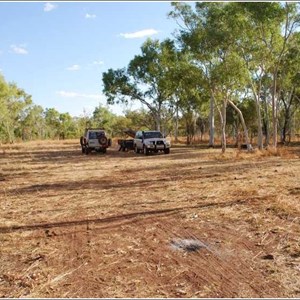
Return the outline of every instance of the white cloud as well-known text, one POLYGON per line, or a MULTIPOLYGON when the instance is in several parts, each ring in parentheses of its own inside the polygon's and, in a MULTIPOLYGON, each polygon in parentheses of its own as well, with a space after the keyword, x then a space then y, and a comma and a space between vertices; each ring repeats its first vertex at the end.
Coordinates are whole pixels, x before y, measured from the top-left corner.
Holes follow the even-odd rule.
POLYGON ((25 55, 29 53, 28 52, 26 48, 25 49, 25 45, 12 45, 10 46, 13 52, 17 54, 25 55))
POLYGON ((103 65, 104 63, 104 62, 99 60, 97 61, 96 59, 95 62, 94 60, 92 64, 95 65, 103 65))
POLYGON ((95 16, 97 15, 93 14, 86 13, 85 18, 90 19, 94 19, 97 17, 95 16))
POLYGON ((88 94, 73 92, 63 91, 59 91, 56 93, 62 97, 67 98, 80 98, 95 99, 100 100, 103 96, 104 95, 96 94, 88 94))
POLYGON ((122 33, 119 35, 127 39, 139 38, 143 38, 144 37, 153 35, 158 34, 158 31, 154 29, 147 29, 143 30, 131 33, 122 33))
POLYGON ((75 65, 71 65, 73 66, 67 68, 67 70, 72 71, 76 71, 80 70, 80 66, 76 64, 75 65))
POLYGON ((45 3, 44 7, 44 11, 47 12, 49 12, 53 10, 58 6, 53 4, 52 4, 48 2, 46 3, 45 3))

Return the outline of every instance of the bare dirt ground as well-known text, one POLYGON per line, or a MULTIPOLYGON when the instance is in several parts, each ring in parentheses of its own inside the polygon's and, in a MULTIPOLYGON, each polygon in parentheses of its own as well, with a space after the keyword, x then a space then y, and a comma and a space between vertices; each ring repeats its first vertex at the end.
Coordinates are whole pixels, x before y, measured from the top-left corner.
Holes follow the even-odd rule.
POLYGON ((85 297, 89 298, 146 297, 185 297, 300 297, 300 145, 282 149, 276 157, 269 152, 248 154, 230 148, 225 155, 220 155, 220 149, 178 146, 171 149, 171 153, 146 156, 129 152, 118 152, 117 146, 108 150, 107 154, 82 155, 78 140, 74 141, 39 142, 4 146, 0 147, 0 221, 0 297, 85 297))

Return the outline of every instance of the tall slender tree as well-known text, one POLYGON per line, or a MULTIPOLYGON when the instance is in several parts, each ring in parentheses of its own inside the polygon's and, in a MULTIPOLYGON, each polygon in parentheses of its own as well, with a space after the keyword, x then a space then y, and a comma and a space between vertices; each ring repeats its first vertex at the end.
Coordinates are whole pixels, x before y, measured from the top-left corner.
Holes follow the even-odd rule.
POLYGON ((141 47, 141 54, 134 57, 129 63, 127 68, 115 70, 111 69, 103 73, 104 93, 107 97, 109 104, 120 102, 137 101, 146 106, 151 113, 155 121, 157 130, 161 130, 162 116, 163 109, 168 109, 172 95, 170 91, 169 83, 167 74, 170 66, 170 62, 176 58, 174 43, 170 40, 161 41, 148 39, 141 47))

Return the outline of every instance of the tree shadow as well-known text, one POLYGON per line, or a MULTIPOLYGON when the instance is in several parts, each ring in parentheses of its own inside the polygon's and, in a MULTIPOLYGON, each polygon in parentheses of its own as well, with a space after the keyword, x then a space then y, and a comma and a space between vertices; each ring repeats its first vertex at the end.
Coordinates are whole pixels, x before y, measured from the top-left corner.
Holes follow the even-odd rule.
POLYGON ((196 205, 194 206, 177 207, 173 208, 146 211, 142 211, 124 214, 102 218, 87 219, 68 221, 63 221, 57 222, 26 225, 0 226, 0 233, 2 234, 16 232, 33 231, 43 229, 48 229, 57 227, 61 228, 93 224, 100 224, 111 223, 121 221, 132 220, 141 217, 156 216, 181 212, 185 210, 206 208, 211 207, 229 207, 235 205, 240 205, 244 204, 250 200, 248 199, 238 199, 233 201, 225 202, 214 202, 196 205))
MULTIPOLYGON (((239 165, 228 165, 228 161, 222 161, 217 164, 210 161, 202 161, 192 169, 184 162, 177 161, 168 172, 163 172, 154 176, 142 177, 137 177, 134 182, 129 179, 129 182, 124 175, 138 173, 137 169, 120 170, 116 169, 114 173, 113 178, 109 176, 97 178, 90 178, 83 180, 79 180, 51 183, 35 184, 15 189, 8 192, 11 194, 19 195, 23 193, 28 193, 48 191, 62 192, 65 191, 83 191, 87 189, 91 189, 95 191, 112 190, 132 190, 137 188, 142 189, 148 188, 154 185, 159 186, 165 185, 177 181, 183 181, 191 180, 195 181, 200 180, 210 180, 215 182, 224 181, 224 175, 230 176, 231 173, 238 173, 242 176, 250 170, 256 170, 261 167, 274 167, 274 162, 270 161, 263 161, 252 163, 247 162, 239 163, 239 165)), ((161 171, 165 169, 165 165, 150 165, 142 167, 145 173, 153 171, 161 171)), ((232 180, 236 179, 234 176, 232 180)))

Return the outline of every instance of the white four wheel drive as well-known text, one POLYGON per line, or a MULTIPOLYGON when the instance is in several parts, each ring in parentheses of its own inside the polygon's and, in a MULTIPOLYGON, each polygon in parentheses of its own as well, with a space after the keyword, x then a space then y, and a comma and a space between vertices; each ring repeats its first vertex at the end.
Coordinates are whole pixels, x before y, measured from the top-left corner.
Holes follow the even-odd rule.
POLYGON ((84 135, 80 138, 80 142, 82 149, 82 153, 88 154, 92 151, 101 152, 106 153, 107 148, 111 146, 111 139, 107 139, 106 132, 102 129, 88 128, 90 129, 86 129, 84 135))
POLYGON ((146 156, 147 155, 151 152, 157 153, 162 150, 165 154, 169 154, 171 145, 169 141, 164 137, 160 131, 137 131, 134 140, 134 151, 137 153, 143 152, 146 156))

